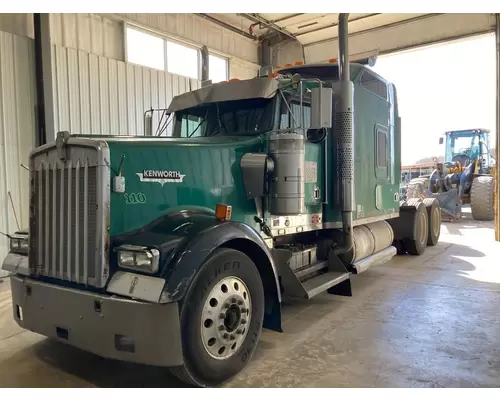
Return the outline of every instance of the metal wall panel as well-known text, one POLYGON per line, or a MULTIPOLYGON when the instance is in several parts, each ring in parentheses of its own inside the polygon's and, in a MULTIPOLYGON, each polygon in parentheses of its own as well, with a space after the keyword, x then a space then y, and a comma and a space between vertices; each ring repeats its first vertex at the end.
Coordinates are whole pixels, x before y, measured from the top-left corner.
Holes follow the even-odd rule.
MULTIPOLYGON (((17 229, 16 220, 8 195, 10 191, 21 229, 28 226, 29 189, 28 185, 29 173, 20 164, 28 165, 29 154, 35 143, 35 107, 36 101, 34 59, 34 40, 0 31, 0 232, 11 233, 17 229)), ((4 259, 8 251, 9 242, 4 236, 0 234, 0 260, 4 259)))
POLYGON ((124 38, 123 23, 94 14, 82 13, 77 14, 65 13, 63 14, 50 14, 51 32, 52 42, 60 46, 71 48, 113 59, 124 61, 124 38))
POLYGON ((237 59, 229 59, 229 78, 231 79, 235 78, 242 79, 251 79, 256 77, 260 68, 259 65, 242 61, 237 59))
POLYGON ((25 37, 34 38, 34 33, 33 14, 29 13, 0 13, 0 31, 14 34, 25 37))
POLYGON ((77 50, 54 45, 53 50, 54 74, 53 78, 55 110, 55 126, 57 131, 66 130, 76 134, 144 135, 144 112, 151 108, 166 108, 174 96, 200 87, 200 81, 123 62, 77 50))

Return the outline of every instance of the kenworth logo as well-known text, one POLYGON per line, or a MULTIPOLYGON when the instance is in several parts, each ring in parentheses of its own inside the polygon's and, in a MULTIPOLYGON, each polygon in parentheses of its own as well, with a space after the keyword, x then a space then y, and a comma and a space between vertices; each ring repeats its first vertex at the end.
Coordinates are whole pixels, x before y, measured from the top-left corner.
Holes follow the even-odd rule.
POLYGON ((166 183, 172 183, 183 182, 184 175, 182 175, 179 171, 159 170, 145 170, 141 173, 137 173, 142 183, 143 182, 156 182, 161 184, 162 187, 166 183))

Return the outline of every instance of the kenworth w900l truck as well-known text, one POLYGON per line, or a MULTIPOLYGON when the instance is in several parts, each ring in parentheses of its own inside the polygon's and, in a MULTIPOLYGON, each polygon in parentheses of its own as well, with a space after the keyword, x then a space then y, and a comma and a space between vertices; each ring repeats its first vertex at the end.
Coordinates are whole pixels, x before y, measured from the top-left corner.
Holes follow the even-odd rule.
POLYGON ((278 77, 264 75, 254 79, 214 84, 176 97, 168 108, 174 120, 172 137, 83 137, 60 133, 55 142, 35 149, 30 156, 30 229, 11 235, 11 250, 2 266, 11 272, 13 315, 19 326, 105 357, 170 368, 179 378, 199 386, 217 386, 234 376, 249 362, 264 328, 281 332, 281 306, 284 295, 309 299, 321 293, 351 296, 351 275, 391 259, 396 253, 422 254, 428 244, 437 244, 440 222, 436 201, 425 203, 419 199, 399 200, 401 127, 395 87, 361 64, 349 62, 347 43, 347 14, 340 14, 339 63, 298 66, 281 70, 278 77))

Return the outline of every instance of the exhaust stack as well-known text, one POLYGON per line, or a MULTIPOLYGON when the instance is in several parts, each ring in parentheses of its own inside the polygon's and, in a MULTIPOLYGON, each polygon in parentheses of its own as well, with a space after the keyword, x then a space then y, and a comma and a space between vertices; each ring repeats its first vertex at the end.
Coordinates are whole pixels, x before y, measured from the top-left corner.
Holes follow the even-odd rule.
POLYGON ((335 130, 337 138, 337 170, 340 178, 341 202, 343 236, 344 240, 342 246, 336 249, 336 254, 345 253, 351 250, 353 246, 353 216, 354 184, 354 149, 353 126, 353 85, 350 79, 349 48, 348 47, 348 13, 343 13, 339 15, 339 37, 338 62, 340 86, 340 100, 337 102, 335 112, 335 130))
POLYGON ((201 49, 201 83, 202 87, 208 86, 212 83, 209 79, 209 52, 207 46, 203 45, 201 49))

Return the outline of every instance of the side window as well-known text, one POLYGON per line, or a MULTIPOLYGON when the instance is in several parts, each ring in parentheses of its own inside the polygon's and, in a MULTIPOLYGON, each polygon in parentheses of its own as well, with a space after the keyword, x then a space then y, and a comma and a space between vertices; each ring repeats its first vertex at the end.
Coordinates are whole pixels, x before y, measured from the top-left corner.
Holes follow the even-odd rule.
POLYGON ((386 100, 388 99, 387 85, 365 69, 361 78, 361 86, 367 90, 379 96, 386 100))
POLYGON ((180 121, 177 121, 178 125, 180 122, 180 128, 179 137, 194 137, 201 136, 202 131, 202 127, 200 125, 202 118, 196 116, 190 115, 183 115, 180 121))
POLYGON ((388 130, 382 126, 378 125, 375 128, 375 158, 374 162, 375 172, 375 177, 379 180, 386 180, 390 177, 389 164, 389 153, 390 151, 389 147, 388 134, 388 130))
POLYGON ((378 168, 387 168, 387 135, 386 131, 377 128, 376 145, 376 152, 377 150, 376 163, 378 168))

